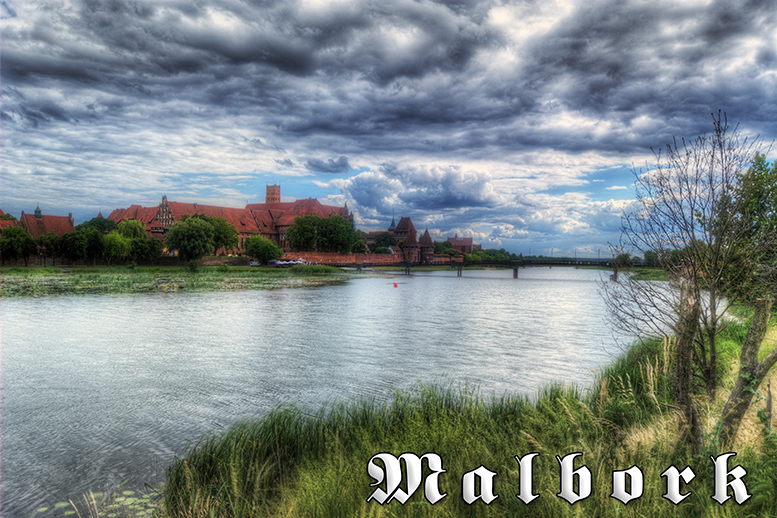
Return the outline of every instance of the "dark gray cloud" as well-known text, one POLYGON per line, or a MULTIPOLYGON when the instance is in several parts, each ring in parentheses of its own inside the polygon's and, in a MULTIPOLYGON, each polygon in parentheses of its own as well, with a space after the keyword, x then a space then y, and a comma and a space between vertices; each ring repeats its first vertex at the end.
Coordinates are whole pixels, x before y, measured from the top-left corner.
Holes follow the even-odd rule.
POLYGON ((307 169, 313 172, 328 173, 346 173, 352 170, 352 168, 346 156, 340 156, 337 160, 329 159, 325 161, 320 159, 309 159, 306 163, 307 169))
POLYGON ((768 0, 718 0, 705 4, 608 0, 539 2, 480 0, 382 2, 378 0, 310 1, 133 2, 128 0, 4 0, 0 5, 4 25, 2 53, 3 202, 31 197, 58 173, 83 193, 74 200, 55 199, 67 210, 99 196, 118 201, 144 189, 183 189, 195 196, 185 176, 211 174, 226 178, 218 197, 255 198, 257 193, 237 193, 227 177, 247 174, 310 177, 372 221, 400 208, 452 228, 474 228, 491 217, 505 237, 584 233, 612 220, 608 208, 596 205, 602 194, 566 201, 556 189, 577 188, 595 170, 640 161, 675 136, 693 137, 711 130, 710 114, 721 109, 748 134, 776 138, 777 7, 768 0), (529 213, 527 208, 545 189, 555 189, 546 209, 529 213), (347 176, 342 184, 331 183, 331 172, 347 176), (42 172, 40 183, 30 179, 32 170, 42 172), (573 202, 587 209, 571 211, 573 202))

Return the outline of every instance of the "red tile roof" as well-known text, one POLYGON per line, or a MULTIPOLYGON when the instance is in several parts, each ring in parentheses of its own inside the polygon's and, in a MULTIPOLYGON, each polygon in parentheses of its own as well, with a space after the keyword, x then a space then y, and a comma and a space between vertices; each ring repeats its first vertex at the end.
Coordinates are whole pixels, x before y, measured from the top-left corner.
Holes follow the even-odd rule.
POLYGON ((453 236, 455 237, 450 237, 447 239, 452 245, 457 246, 464 246, 471 247, 473 243, 473 238, 468 238, 458 237, 458 235, 453 236))
POLYGON ((68 217, 62 216, 53 216, 41 215, 37 218, 35 214, 26 214, 22 212, 20 220, 22 225, 32 236, 36 240, 42 235, 52 232, 60 236, 75 230, 74 222, 71 213, 68 217))
POLYGON ((394 230, 395 233, 401 233, 408 232, 411 230, 416 231, 411 220, 409 217, 402 217, 394 230))
POLYGON ((221 218, 232 224, 240 234, 252 234, 261 233, 250 210, 246 208, 237 208, 202 205, 194 203, 166 202, 177 221, 181 216, 199 214, 211 217, 221 218))
POLYGON ((261 234, 278 242, 281 233, 278 229, 291 226, 297 216, 313 215, 324 218, 334 215, 339 215, 352 220, 347 207, 339 207, 324 205, 315 199, 306 199, 288 202, 247 204, 245 208, 233 208, 168 201, 165 195, 158 207, 142 207, 134 204, 125 209, 115 209, 108 218, 118 223, 126 219, 134 219, 143 222, 149 233, 158 233, 185 215, 203 214, 212 217, 222 218, 233 225, 240 234, 261 234))
POLYGON ((411 229, 406 238, 404 242, 403 248, 419 247, 418 243, 416 239, 416 233, 415 229, 411 229))
POLYGON ((423 247, 432 247, 433 249, 434 245, 432 239, 429 234, 427 229, 422 237, 420 241, 420 246, 423 247))
POLYGON ((139 205, 133 205, 125 209, 115 209, 108 218, 118 223, 124 220, 131 219, 141 221, 148 231, 158 231, 165 226, 163 221, 169 217, 169 223, 180 220, 182 216, 198 214, 214 217, 221 218, 232 224, 240 234, 254 234, 262 232, 250 210, 242 208, 223 207, 168 201, 164 196, 161 204, 155 207, 143 207, 139 205))
POLYGON ((18 226, 22 226, 21 222, 19 221, 4 220, 0 220, 0 233, 6 228, 8 228, 18 226))

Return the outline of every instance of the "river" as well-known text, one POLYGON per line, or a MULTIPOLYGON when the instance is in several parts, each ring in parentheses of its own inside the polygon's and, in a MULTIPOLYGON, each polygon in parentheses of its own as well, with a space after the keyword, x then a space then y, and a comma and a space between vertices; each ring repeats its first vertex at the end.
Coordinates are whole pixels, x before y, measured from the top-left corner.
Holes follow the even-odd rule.
POLYGON ((418 383, 470 383, 486 395, 508 391, 531 394, 552 380, 587 387, 598 369, 620 352, 604 322, 604 305, 597 292, 600 271, 569 268, 527 268, 513 280, 512 270, 466 271, 460 279, 453 270, 353 279, 322 287, 230 292, 60 296, 0 300, 0 391, 0 499, 3 518, 56 517, 55 502, 80 499, 85 490, 103 491, 118 487, 135 489, 163 480, 164 470, 175 453, 208 432, 226 427, 244 417, 265 413, 276 405, 295 404, 313 411, 324 403, 358 397, 388 398, 394 389, 411 389, 418 383))

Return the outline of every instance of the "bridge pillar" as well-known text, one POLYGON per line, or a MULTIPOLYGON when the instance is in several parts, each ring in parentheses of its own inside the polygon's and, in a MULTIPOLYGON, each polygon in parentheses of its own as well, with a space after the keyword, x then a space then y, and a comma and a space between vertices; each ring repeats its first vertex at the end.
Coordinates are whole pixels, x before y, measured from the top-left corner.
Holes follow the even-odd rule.
POLYGON ((458 266, 457 269, 457 275, 458 277, 462 277, 462 272, 463 268, 462 266, 458 266))
POLYGON ((514 267, 513 270, 513 278, 518 278, 518 267, 514 267))
POLYGON ((406 266, 405 269, 405 273, 406 275, 410 275, 410 266, 406 266))

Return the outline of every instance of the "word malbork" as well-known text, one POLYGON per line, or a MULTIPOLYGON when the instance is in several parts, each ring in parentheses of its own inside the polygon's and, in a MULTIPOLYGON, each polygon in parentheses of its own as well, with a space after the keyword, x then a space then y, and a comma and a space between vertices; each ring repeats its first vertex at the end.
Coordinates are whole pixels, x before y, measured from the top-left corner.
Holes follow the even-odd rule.
MULTIPOLYGON (((385 489, 377 487, 367 500, 385 504, 395 500, 403 504, 417 491, 421 485, 424 459, 430 472, 424 480, 424 497, 433 505, 448 495, 440 493, 438 482, 441 474, 446 473, 439 455, 430 452, 420 456, 408 452, 397 457, 389 453, 377 453, 368 462, 368 474, 375 480, 371 487, 382 486, 385 480, 385 489), (402 463, 406 474, 406 491, 400 488, 404 477, 402 463), (377 459, 383 463, 383 468, 377 464, 377 459)), ((590 497, 592 485, 591 471, 584 465, 574 469, 574 459, 583 454, 578 452, 556 457, 560 466, 560 490, 557 496, 572 504, 590 497)), ((735 501, 740 505, 750 497, 743 479, 747 471, 739 465, 728 470, 728 459, 737 454, 727 453, 710 458, 714 466, 714 493, 712 498, 720 504, 729 500, 728 487, 733 490, 735 501)), ((494 478, 498 475, 481 465, 477 468, 464 474, 462 478, 462 496, 467 505, 481 499, 487 505, 499 497, 494 492, 494 478)), ((641 497, 643 493, 644 479, 641 469, 636 465, 624 470, 613 471, 611 497, 625 503, 641 497)), ((663 497, 676 505, 689 496, 691 492, 681 493, 680 479, 687 485, 696 477, 690 466, 680 471, 675 466, 671 466, 660 475, 665 478, 667 490, 663 497)), ((532 475, 534 459, 539 453, 531 453, 515 458, 519 465, 519 492, 516 497, 527 505, 540 496, 534 493, 532 475)))

